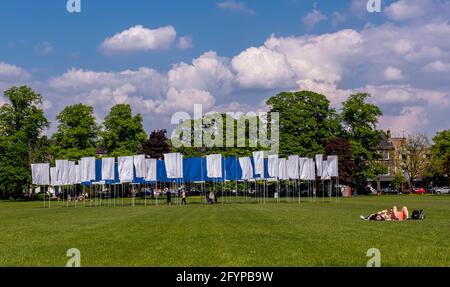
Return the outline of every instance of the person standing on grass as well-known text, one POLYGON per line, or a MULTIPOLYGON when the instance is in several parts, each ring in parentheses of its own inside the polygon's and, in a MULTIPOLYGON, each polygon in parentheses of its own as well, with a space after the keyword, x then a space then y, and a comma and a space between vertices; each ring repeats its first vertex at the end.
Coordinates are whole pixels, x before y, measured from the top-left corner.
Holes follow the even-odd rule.
POLYGON ((167 200, 167 204, 170 206, 172 205, 171 198, 171 192, 168 188, 166 191, 167 200))
POLYGON ((186 193, 184 189, 181 194, 182 199, 181 204, 181 205, 185 204, 183 205, 187 205, 186 198, 186 193))

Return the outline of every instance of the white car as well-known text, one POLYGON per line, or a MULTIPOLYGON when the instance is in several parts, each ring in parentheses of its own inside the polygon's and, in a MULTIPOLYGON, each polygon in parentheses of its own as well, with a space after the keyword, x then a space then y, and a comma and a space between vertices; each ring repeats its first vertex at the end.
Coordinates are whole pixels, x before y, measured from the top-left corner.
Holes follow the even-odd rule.
POLYGON ((435 192, 437 193, 435 194, 450 194, 450 188, 446 187, 441 187, 443 188, 436 188, 435 192))

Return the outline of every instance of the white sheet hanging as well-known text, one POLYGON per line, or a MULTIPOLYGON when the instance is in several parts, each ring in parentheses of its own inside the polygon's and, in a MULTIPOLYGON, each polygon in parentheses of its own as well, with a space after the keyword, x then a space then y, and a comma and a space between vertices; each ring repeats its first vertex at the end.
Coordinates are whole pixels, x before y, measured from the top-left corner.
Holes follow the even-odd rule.
POLYGON ((289 156, 287 162, 288 177, 291 179, 298 179, 300 178, 299 173, 299 156, 293 155, 294 156, 289 156))
POLYGON ((50 185, 50 166, 47 162, 42 164, 33 164, 31 165, 32 175, 32 184, 34 185, 38 185, 42 186, 46 185, 50 185))
POLYGON ((322 154, 319 154, 315 156, 316 167, 317 169, 317 174, 321 175, 322 174, 322 170, 323 156, 322 154))
POLYGON ((338 169, 338 157, 336 156, 329 156, 327 157, 328 163, 328 173, 330 177, 337 177, 339 176, 338 169))
POLYGON ((73 185, 76 184, 76 167, 75 162, 70 161, 68 162, 69 172, 69 178, 68 183, 69 185, 73 185))
POLYGON ((287 160, 285 158, 281 158, 280 160, 279 158, 279 179, 282 180, 286 180, 288 179, 287 164, 287 160))
POLYGON ((110 180, 110 181, 115 179, 115 158, 102 158, 102 176, 101 178, 103 181, 110 180))
POLYGON ((137 155, 133 157, 133 159, 135 170, 135 176, 138 178, 144 178, 146 175, 146 168, 145 159, 145 155, 137 155))
POLYGON ((328 160, 324 160, 322 164, 323 168, 322 169, 321 179, 324 180, 328 180, 330 179, 329 170, 329 164, 328 160))
POLYGON ((168 154, 164 154, 164 161, 166 169, 167 178, 172 179, 176 179, 183 178, 183 157, 184 156, 179 153, 172 153, 168 154))
POLYGON ((264 151, 259 151, 257 152, 253 152, 254 166, 254 171, 255 175, 260 175, 260 178, 264 178, 265 173, 264 172, 264 151))
POLYGON ((310 174, 309 159, 307 158, 301 158, 299 159, 300 173, 300 179, 303 180, 309 180, 310 176, 308 175, 310 174))
POLYGON ((279 175, 279 163, 278 165, 279 160, 278 155, 269 155, 268 158, 268 174, 270 178, 277 178, 279 175))
POLYGON ((248 157, 242 157, 240 158, 239 159, 239 163, 242 171, 242 175, 241 179, 246 180, 253 179, 253 169, 250 158, 248 157))
POLYGON ((127 156, 123 157, 118 157, 118 167, 119 179, 121 183, 127 183, 133 181, 134 177, 133 158, 133 156, 127 156))
POLYGON ((68 160, 56 160, 55 163, 56 173, 56 177, 55 182, 56 182, 60 185, 65 185, 68 183, 69 177, 69 171, 68 160))
POLYGON ((75 171, 76 175, 75 184, 81 184, 81 170, 80 165, 75 165, 75 171))
POLYGON ((50 167, 50 181, 51 179, 50 185, 53 186, 57 186, 61 185, 57 182, 56 170, 56 167, 52 167, 51 169, 50 167))
POLYGON ((315 180, 316 180, 316 166, 314 160, 315 159, 308 159, 308 168, 309 166, 308 180, 312 181, 315 180))
POLYGON ((216 154, 212 155, 208 155, 206 158, 207 177, 210 178, 222 178, 222 155, 220 154, 216 154))
POLYGON ((96 170, 95 161, 96 161, 95 157, 83 157, 80 162, 80 166, 81 182, 86 182, 95 181, 96 179, 96 170))
POLYGON ((157 181, 157 160, 155 159, 145 159, 146 167, 146 173, 145 180, 148 181, 157 181))

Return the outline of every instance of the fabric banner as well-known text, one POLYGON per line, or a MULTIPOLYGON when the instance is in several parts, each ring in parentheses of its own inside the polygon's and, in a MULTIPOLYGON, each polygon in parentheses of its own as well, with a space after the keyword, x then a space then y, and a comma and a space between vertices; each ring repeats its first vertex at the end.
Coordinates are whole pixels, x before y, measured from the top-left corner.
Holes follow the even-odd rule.
POLYGON ((33 164, 31 165, 32 175, 32 184, 35 185, 42 185, 40 186, 46 185, 50 185, 50 166, 47 162, 42 164, 33 164))
POLYGON ((165 165, 167 178, 172 179, 179 179, 183 178, 183 157, 184 156, 179 153, 172 153, 168 154, 164 154, 164 163, 165 165))
POLYGON ((145 159, 146 171, 145 180, 148 181, 157 181, 157 160, 155 159, 145 159))
POLYGON ((75 184, 81 184, 81 172, 80 165, 75 165, 75 171, 76 175, 75 180, 75 184))
POLYGON ((309 165, 308 163, 309 167, 309 177, 308 179, 312 181, 315 181, 316 179, 316 167, 314 159, 308 159, 309 165))
POLYGON ((134 178, 133 165, 133 156, 128 156, 124 157, 118 157, 118 168, 119 178, 120 182, 125 183, 132 182, 134 178))
POLYGON ((81 178, 81 182, 86 182, 95 181, 96 179, 96 161, 95 157, 86 157, 81 159, 80 164, 81 178))
POLYGON ((210 178, 221 178, 223 177, 222 172, 222 155, 220 154, 215 154, 213 155, 208 155, 206 158, 206 163, 207 177, 210 178))
POLYGON ((324 180, 328 180, 330 179, 329 170, 329 164, 328 160, 324 160, 322 164, 322 170, 321 179, 324 180))
POLYGON ((260 175, 261 178, 264 178, 264 151, 259 151, 257 152, 253 152, 254 167, 254 171, 255 175, 260 175))
POLYGON ((239 158, 239 162, 242 172, 242 174, 241 179, 246 180, 253 179, 253 169, 250 158, 248 157, 241 157, 239 158))
POLYGON ((59 185, 56 179, 57 179, 56 172, 56 167, 52 167, 51 169, 50 167, 50 178, 51 180, 50 185, 53 186, 59 186, 59 185))
POLYGON ((69 172, 69 176, 68 183, 69 185, 73 185, 77 184, 76 179, 76 167, 75 162, 70 161, 68 162, 69 172))
POLYGON ((106 181, 114 180, 115 178, 115 158, 102 158, 101 175, 101 180, 106 181))
POLYGON ((55 165, 56 171, 56 177, 55 182, 56 182, 60 185, 64 185, 69 184, 69 161, 67 160, 56 160, 56 167, 55 165))
POLYGON ((309 164, 310 166, 309 159, 307 158, 301 158, 299 159, 300 173, 300 179, 303 180, 309 180, 310 176, 310 169, 309 164))
POLYGON ((320 155, 316 155, 315 158, 316 166, 317 170, 317 174, 321 175, 322 174, 322 170, 323 156, 321 153, 320 155))
POLYGON ((286 180, 288 179, 287 164, 287 160, 283 158, 282 158, 280 159, 279 160, 279 179, 282 180, 286 180))
POLYGON ((268 158, 268 174, 270 178, 277 178, 279 175, 279 167, 278 160, 279 162, 278 155, 269 155, 268 158))
POLYGON ((338 157, 336 156, 329 156, 327 157, 328 163, 328 173, 330 177, 337 177, 339 176, 338 169, 338 157))
POLYGON ((295 156, 289 156, 287 162, 288 177, 291 179, 298 179, 300 178, 299 173, 299 156, 293 155, 295 156))
POLYGON ((133 161, 135 170, 135 177, 138 178, 144 178, 146 175, 146 168, 145 155, 137 155, 133 157, 133 161))

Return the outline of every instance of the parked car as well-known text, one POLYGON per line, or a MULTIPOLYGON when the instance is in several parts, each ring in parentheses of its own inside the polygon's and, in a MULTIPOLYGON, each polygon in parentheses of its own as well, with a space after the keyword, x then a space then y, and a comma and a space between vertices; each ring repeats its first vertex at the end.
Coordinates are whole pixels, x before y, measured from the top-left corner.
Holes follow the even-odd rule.
POLYGON ((426 193, 426 190, 423 188, 414 188, 414 192, 415 194, 419 194, 421 195, 426 193))
POLYGON ((435 191, 436 194, 450 194, 450 188, 448 187, 439 187, 441 188, 436 188, 435 191))

